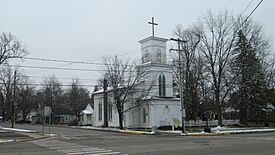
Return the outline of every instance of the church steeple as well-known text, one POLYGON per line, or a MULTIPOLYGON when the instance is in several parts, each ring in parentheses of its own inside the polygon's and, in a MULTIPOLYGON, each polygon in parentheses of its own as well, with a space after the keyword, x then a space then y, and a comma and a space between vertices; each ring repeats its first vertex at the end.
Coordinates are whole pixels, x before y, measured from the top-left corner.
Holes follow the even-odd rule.
POLYGON ((154 30, 154 26, 157 25, 152 18, 152 22, 149 22, 149 24, 152 24, 152 36, 150 36, 146 38, 139 41, 141 45, 141 57, 142 61, 141 68, 145 67, 148 72, 145 79, 144 84, 144 88, 149 87, 149 85, 153 83, 152 90, 150 90, 150 95, 148 96, 168 97, 172 97, 173 95, 173 75, 172 66, 167 64, 166 61, 166 43, 168 39, 157 37, 155 37, 154 30))
POLYGON ((150 36, 152 37, 148 37, 138 42, 141 43, 141 53, 142 63, 148 63, 148 62, 160 64, 166 64, 166 43, 168 39, 167 39, 156 37, 150 36))
POLYGON ((167 39, 158 37, 155 37, 155 35, 154 26, 158 25, 158 24, 154 22, 154 17, 152 17, 152 21, 147 23, 152 25, 152 36, 146 38, 139 41, 140 44, 141 42, 141 58, 142 63, 147 63, 149 62, 157 64, 166 64, 166 45, 167 39))

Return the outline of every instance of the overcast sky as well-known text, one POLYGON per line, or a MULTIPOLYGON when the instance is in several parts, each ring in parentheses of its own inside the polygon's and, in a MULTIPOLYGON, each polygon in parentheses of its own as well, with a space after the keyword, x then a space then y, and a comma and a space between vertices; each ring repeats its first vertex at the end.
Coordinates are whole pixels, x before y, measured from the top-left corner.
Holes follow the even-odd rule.
MULTIPOLYGON (((156 36, 167 38, 172 37, 174 28, 179 24, 187 27, 197 20, 199 16, 203 16, 207 10, 212 9, 215 13, 225 8, 237 14, 242 13, 251 0, 149 0, 43 0, 0 0, 0 32, 11 32, 19 38, 26 47, 29 53, 28 57, 46 58, 68 60, 96 62, 100 61, 103 56, 108 55, 120 55, 126 57, 140 57, 140 46, 138 41, 151 35, 151 27, 146 23, 155 17, 155 21, 159 24, 156 28, 156 36)), ((37 83, 41 82, 41 77, 49 76, 54 73, 58 77, 62 77, 61 81, 65 84, 70 80, 65 78, 78 77, 81 79, 92 79, 81 82, 84 84, 94 84, 93 80, 97 79, 100 75, 98 72, 78 71, 65 71, 29 69, 24 68, 27 74, 34 77, 33 79, 37 83)), ((256 11, 252 17, 257 21, 263 25, 266 33, 274 42, 275 28, 274 29, 275 21, 273 15, 275 15, 275 1, 271 0, 264 0, 260 7, 256 11)), ((102 67, 95 65, 83 65, 25 60, 22 65, 46 66, 74 68, 80 68, 99 69, 102 67)), ((247 15, 256 5, 261 0, 254 0, 245 15, 247 15)))

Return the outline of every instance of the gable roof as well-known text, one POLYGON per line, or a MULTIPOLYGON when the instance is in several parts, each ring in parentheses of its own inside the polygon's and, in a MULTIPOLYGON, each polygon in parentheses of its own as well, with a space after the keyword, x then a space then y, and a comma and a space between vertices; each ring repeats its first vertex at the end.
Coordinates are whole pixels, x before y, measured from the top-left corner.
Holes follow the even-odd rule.
POLYGON ((88 104, 85 109, 80 112, 80 114, 93 114, 93 110, 94 111, 90 104, 88 104))

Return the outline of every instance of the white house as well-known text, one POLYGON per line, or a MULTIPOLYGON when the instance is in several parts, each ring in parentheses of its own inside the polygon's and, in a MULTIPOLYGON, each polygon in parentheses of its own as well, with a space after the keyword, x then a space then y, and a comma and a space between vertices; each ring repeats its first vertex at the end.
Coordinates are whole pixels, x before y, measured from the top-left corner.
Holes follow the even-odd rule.
POLYGON ((90 104, 88 104, 85 109, 80 112, 80 120, 79 125, 92 125, 94 124, 93 113, 94 111, 90 104))
POLYGON ((77 118, 76 117, 75 115, 67 114, 59 114, 61 115, 57 115, 53 116, 55 117, 55 123, 60 124, 69 124, 75 122, 77 118))
MULTIPOLYGON (((123 119, 124 127, 131 128, 150 128, 154 126, 181 125, 181 107, 179 98, 175 97, 173 86, 173 75, 172 66, 167 64, 166 60, 166 45, 167 39, 151 36, 139 41, 141 45, 141 58, 142 63, 139 67, 149 70, 144 79, 143 86, 141 87, 147 87, 153 82, 152 88, 150 90, 148 97, 144 98, 144 102, 134 108, 125 112, 123 119)), ((104 111, 103 100, 103 91, 101 90, 94 93, 94 126, 103 126, 103 115, 104 111)), ((118 127, 119 125, 118 112, 116 111, 116 107, 112 104, 113 102, 112 90, 111 89, 107 91, 108 95, 108 125, 114 127, 118 127)), ((126 102, 124 109, 127 109, 132 106, 136 103, 126 102)), ((137 94, 132 94, 129 99, 137 94)))
POLYGON ((42 123, 43 111, 44 113, 45 122, 48 123, 49 121, 51 110, 50 106, 45 106, 44 109, 42 107, 38 109, 32 109, 30 112, 29 116, 31 119, 31 123, 34 124, 38 123, 42 123))

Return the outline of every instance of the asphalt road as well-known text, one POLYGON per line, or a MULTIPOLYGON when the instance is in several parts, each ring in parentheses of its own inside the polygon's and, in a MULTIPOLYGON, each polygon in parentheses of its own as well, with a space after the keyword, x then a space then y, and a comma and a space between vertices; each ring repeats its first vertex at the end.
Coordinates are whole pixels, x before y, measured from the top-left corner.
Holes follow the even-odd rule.
MULTIPOLYGON (((18 143, 0 144, 0 155, 15 155, 19 154, 26 155, 37 154, 41 155, 54 154, 68 154, 72 155, 88 153, 105 154, 138 154, 161 155, 179 154, 184 155, 194 154, 199 155, 211 154, 212 155, 229 154, 266 155, 264 154, 275 155, 275 132, 251 134, 241 134, 222 136, 200 137, 187 137, 171 135, 137 135, 100 131, 56 127, 52 127, 51 131, 59 135, 57 137, 35 141, 24 142, 18 143)), ((41 126, 37 125, 17 125, 18 128, 22 128, 36 130, 41 130, 41 126)))

